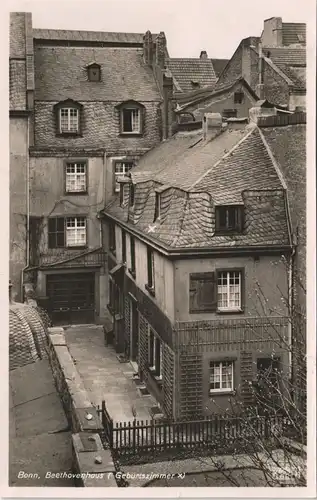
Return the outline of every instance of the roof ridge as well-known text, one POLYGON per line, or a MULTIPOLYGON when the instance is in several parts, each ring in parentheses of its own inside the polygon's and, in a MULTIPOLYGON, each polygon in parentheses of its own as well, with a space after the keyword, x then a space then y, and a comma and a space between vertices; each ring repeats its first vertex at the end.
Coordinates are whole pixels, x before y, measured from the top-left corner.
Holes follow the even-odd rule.
POLYGON ((272 151, 261 129, 258 126, 256 127, 259 133, 260 137, 269 156, 275 169, 283 188, 283 189, 287 190, 287 185, 282 172, 278 164, 277 160, 276 160, 272 151))
MULTIPOLYGON (((189 190, 193 189, 195 185, 196 185, 206 176, 210 173, 212 169, 216 167, 222 160, 232 154, 232 152, 236 150, 249 136, 253 134, 256 128, 255 124, 254 124, 249 132, 243 137, 239 140, 237 144, 231 148, 228 152, 223 154, 221 158, 215 163, 203 174, 189 187, 189 190)), ((225 133, 228 129, 223 132, 225 133)))

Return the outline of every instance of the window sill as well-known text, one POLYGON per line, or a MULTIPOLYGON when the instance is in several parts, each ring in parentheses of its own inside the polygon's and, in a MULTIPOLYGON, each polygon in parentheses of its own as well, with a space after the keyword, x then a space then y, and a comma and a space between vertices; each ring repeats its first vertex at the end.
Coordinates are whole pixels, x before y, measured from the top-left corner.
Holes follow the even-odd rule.
POLYGON ((162 387, 163 382, 162 375, 159 376, 155 374, 155 368, 151 367, 148 367, 149 373, 150 373, 152 378, 161 389, 162 387))
POLYGON ((154 287, 151 287, 147 284, 145 284, 145 288, 148 292, 148 293, 154 297, 155 297, 155 291, 154 287))
POLYGON ((218 229, 220 230, 215 230, 214 236, 231 236, 240 235, 244 232, 242 230, 238 229, 229 230, 221 229, 222 230, 218 229))
POLYGON ((216 309, 215 308, 212 308, 208 309, 203 309, 205 310, 197 309, 191 309, 189 310, 189 314, 194 314, 215 313, 216 311, 216 309))
POLYGON ((84 250, 88 248, 88 246, 87 245, 81 246, 77 246, 73 245, 75 246, 70 246, 64 247, 68 250, 84 250))
POLYGON ((244 310, 241 308, 237 309, 227 309, 229 310, 222 309, 218 309, 216 310, 216 314, 222 314, 227 315, 234 314, 240 314, 244 313, 244 310))
POLYGON ((88 195, 88 191, 86 190, 84 191, 65 191, 65 195, 67 196, 82 195, 88 195))
POLYGON ((128 271, 131 276, 135 279, 136 277, 136 273, 133 269, 129 268, 128 271))
POLYGON ((227 396, 229 395, 234 396, 236 395, 236 391, 231 389, 229 390, 210 390, 209 393, 209 397, 220 396, 227 396))
POLYGON ((141 137, 144 135, 140 132, 120 132, 120 136, 123 137, 141 137))

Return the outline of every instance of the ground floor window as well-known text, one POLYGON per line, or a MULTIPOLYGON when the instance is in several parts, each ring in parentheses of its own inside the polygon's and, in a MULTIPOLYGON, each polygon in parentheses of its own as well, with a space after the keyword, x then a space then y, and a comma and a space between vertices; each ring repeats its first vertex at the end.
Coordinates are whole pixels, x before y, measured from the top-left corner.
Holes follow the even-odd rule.
POLYGON ((210 393, 218 392, 222 392, 233 391, 233 361, 227 361, 225 362, 210 362, 210 378, 209 389, 210 393))
POLYGON ((148 332, 148 365, 151 370, 157 378, 162 378, 162 367, 163 351, 163 347, 162 342, 150 326, 149 325, 148 332))

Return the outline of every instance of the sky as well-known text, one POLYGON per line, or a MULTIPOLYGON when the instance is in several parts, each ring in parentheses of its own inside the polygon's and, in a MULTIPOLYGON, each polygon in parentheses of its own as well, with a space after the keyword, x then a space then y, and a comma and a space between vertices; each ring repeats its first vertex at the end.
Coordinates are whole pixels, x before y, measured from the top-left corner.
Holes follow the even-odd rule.
POLYGON ((155 32, 165 31, 170 57, 199 57, 201 50, 206 50, 210 58, 230 58, 242 39, 251 36, 260 36, 263 26, 263 20, 272 17, 282 17, 284 22, 306 22, 314 16, 315 2, 311 0, 189 0, 105 0, 101 1, 51 0, 31 1, 8 1, 9 11, 28 11, 33 13, 33 28, 105 31, 123 31, 144 33, 148 30, 155 32))

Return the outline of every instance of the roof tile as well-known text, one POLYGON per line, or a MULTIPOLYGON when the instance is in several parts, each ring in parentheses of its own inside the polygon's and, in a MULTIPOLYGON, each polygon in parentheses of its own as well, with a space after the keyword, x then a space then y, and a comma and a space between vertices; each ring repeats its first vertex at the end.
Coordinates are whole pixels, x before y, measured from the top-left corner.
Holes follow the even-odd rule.
POLYGON ((36 47, 35 54, 35 99, 40 100, 52 100, 59 101, 70 97, 75 100, 84 101, 118 101, 132 99, 139 101, 160 101, 161 97, 151 68, 145 65, 140 50, 131 48, 116 48, 108 47, 98 48, 58 47, 36 47), (101 66, 101 82, 88 82, 87 65, 93 60, 101 66))
POLYGON ((195 82, 199 88, 212 86, 216 83, 217 77, 213 67, 212 59, 188 58, 171 58, 167 60, 167 65, 173 76, 180 88, 180 92, 188 92, 196 88, 195 82))

